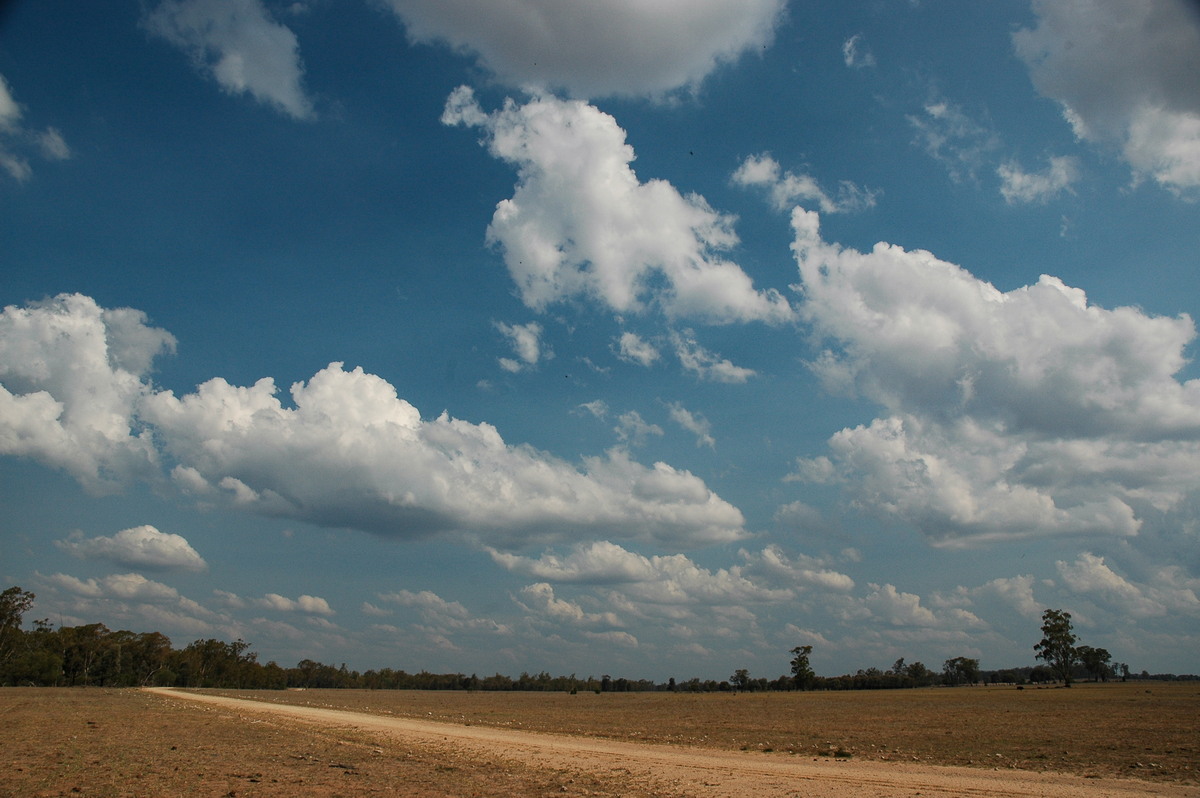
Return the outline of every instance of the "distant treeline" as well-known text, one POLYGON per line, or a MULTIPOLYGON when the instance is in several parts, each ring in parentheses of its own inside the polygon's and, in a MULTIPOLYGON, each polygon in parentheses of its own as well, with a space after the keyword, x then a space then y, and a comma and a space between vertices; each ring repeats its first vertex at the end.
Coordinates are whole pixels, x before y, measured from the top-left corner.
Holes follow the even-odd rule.
MULTIPOLYGON (((415 673, 389 668, 361 672, 305 659, 287 669, 272 661, 263 664, 245 641, 199 640, 177 650, 167 636, 157 632, 114 631, 99 623, 55 628, 46 620, 35 621, 31 630, 22 629, 22 615, 32 605, 33 595, 14 587, 0 593, 0 686, 87 686, 110 687, 164 686, 251 689, 324 688, 593 692, 672 691, 701 692, 795 690, 795 677, 752 678, 742 669, 727 681, 692 679, 680 682, 601 677, 552 676, 546 672, 518 676, 415 673)), ((940 684, 1052 682, 1053 676, 1045 666, 980 672, 975 661, 957 657, 937 673, 918 663, 904 665, 901 659, 888 672, 872 668, 837 677, 814 677, 808 689, 837 690, 907 688, 940 684)), ((1194 680, 1197 676, 1153 675, 1143 672, 1139 679, 1194 680)))

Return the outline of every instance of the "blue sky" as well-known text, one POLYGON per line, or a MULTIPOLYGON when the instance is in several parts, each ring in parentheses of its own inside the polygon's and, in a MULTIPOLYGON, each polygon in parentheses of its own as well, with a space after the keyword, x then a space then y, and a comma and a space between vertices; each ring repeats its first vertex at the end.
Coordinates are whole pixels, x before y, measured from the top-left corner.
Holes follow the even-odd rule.
POLYGON ((245 638, 264 659, 481 673, 539 671, 662 679, 786 673, 789 648, 811 643, 818 674, 972 655, 986 668, 1031 664, 1042 608, 1069 609, 1082 639, 1138 670, 1193 672, 1200 643, 1200 375, 1193 363, 1200 284, 1200 15, 1181 2, 836 2, 550 3, 150 0, 74 7, 15 1, 0 11, 0 500, 0 579, 38 594, 32 617, 167 633, 178 646, 200 637, 245 638))

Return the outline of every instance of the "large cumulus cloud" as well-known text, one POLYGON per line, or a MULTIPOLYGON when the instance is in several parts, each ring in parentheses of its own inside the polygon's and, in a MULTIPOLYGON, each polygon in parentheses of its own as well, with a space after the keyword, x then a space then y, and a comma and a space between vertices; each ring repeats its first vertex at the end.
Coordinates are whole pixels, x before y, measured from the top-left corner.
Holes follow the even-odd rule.
POLYGON ((908 251, 882 242, 867 254, 822 241, 817 214, 797 208, 792 217, 804 300, 800 312, 829 346, 812 366, 831 390, 861 394, 883 405, 887 414, 866 425, 841 430, 830 439, 830 455, 801 461, 798 475, 809 480, 845 480, 860 507, 909 521, 939 543, 1057 534, 1136 535, 1147 511, 1168 511, 1199 485, 1195 475, 1200 464, 1200 382, 1176 380, 1195 330, 1190 317, 1153 317, 1135 308, 1104 309, 1089 303, 1083 292, 1045 275, 1036 284, 1005 293, 925 251, 908 251))
POLYGON ((601 2, 568 3, 552 0, 384 0, 403 22, 412 41, 444 41, 455 49, 474 54, 485 67, 510 86, 566 90, 574 96, 631 95, 657 95, 682 87, 694 87, 720 64, 734 61, 744 52, 769 45, 784 8, 785 0, 608 0, 601 2))
POLYGON ((722 254, 738 242, 731 217, 716 212, 700 195, 683 195, 665 180, 641 181, 630 166, 635 156, 615 118, 588 104, 542 96, 520 105, 510 100, 500 110, 485 114, 468 87, 460 87, 449 97, 442 122, 483 127, 491 154, 517 167, 519 178, 514 197, 499 202, 487 232, 489 240, 499 246, 525 305, 540 312, 555 303, 580 297, 595 301, 618 313, 662 312, 671 318, 690 318, 713 323, 760 321, 775 323, 791 320, 795 314, 785 298, 775 290, 757 291, 749 275, 722 254))
POLYGON ((88 297, 67 294, 26 308, 8 307, 0 318, 0 453, 32 457, 66 471, 90 488, 116 488, 134 478, 157 479, 167 467, 176 485, 202 500, 225 502, 252 512, 403 537, 450 532, 477 534, 500 547, 602 534, 688 546, 737 539, 743 535, 743 516, 691 473, 660 463, 644 467, 618 448, 575 465, 530 447, 507 444, 494 427, 441 416, 427 421, 382 378, 335 363, 290 389, 292 406, 284 406, 270 378, 242 387, 215 377, 184 396, 155 389, 146 377, 154 356, 173 347, 172 336, 147 325, 144 315, 131 309, 104 310, 88 297))
POLYGON ((1095 143, 1116 146, 1134 170, 1176 190, 1200 187, 1200 98, 1195 77, 1200 73, 1200 14, 1189 0, 1038 0, 1032 4, 1038 19, 1036 27, 1014 33, 1016 52, 1028 64, 1035 86, 1044 95, 1058 101, 1078 137, 1095 143))
POLYGON ((180 484, 197 496, 224 494, 237 504, 259 513, 297 518, 328 526, 344 526, 404 537, 451 531, 475 532, 508 545, 535 540, 553 540, 599 531, 692 545, 736 538, 741 534, 741 513, 711 492, 699 478, 661 463, 648 468, 633 461, 620 449, 585 460, 583 470, 533 448, 508 445, 493 426, 455 419, 446 414, 424 421, 415 407, 397 396, 395 388, 378 376, 332 364, 307 382, 291 386, 292 407, 284 407, 270 378, 244 388, 214 378, 183 398, 166 392, 146 398, 143 411, 178 464, 173 473, 180 484))
POLYGON ((151 389, 145 378, 154 356, 174 350, 175 340, 168 332, 148 326, 144 313, 131 309, 102 309, 90 297, 74 294, 23 307, 8 306, 0 314, 0 454, 27 456, 68 473, 93 493, 111 490, 133 477, 148 477, 157 470, 157 454, 148 431, 138 425, 134 415, 135 406, 151 389))

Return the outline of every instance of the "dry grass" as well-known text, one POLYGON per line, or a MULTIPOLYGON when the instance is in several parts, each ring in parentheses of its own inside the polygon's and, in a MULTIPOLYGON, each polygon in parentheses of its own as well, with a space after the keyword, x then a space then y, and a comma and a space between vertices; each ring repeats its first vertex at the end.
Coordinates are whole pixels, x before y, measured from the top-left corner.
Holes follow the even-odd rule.
POLYGON ((823 693, 693 694, 650 693, 596 694, 314 690, 277 692, 225 691, 245 697, 447 721, 620 739, 807 755, 845 755, 872 759, 1020 769, 1191 783, 1200 783, 1200 683, 1142 683, 1078 684, 1070 689, 993 687, 823 693))

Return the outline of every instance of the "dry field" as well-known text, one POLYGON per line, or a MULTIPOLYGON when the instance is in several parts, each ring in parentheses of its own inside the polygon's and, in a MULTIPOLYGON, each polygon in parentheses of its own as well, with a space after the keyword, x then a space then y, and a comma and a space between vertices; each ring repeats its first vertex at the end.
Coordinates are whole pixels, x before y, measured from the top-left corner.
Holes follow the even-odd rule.
POLYGON ((1124 777, 1200 784, 1200 683, 1143 683, 1077 684, 1070 689, 1003 686, 880 691, 724 694, 648 693, 571 694, 397 691, 219 691, 226 695, 452 722, 615 739, 817 756, 847 755, 860 758, 1124 777))
MULTIPOLYGON (((480 726, 753 752, 782 760, 794 757, 886 761, 1072 773, 1083 776, 1133 778, 1159 784, 1200 786, 1200 683, 1079 685, 1071 690, 1000 687, 840 693, 711 695, 474 693, 356 691, 218 692, 239 697, 480 726)), ((359 795, 372 793, 403 796, 618 795, 656 798, 685 794, 666 783, 631 783, 618 772, 583 772, 534 762, 516 766, 470 751, 403 740, 382 746, 369 734, 341 728, 334 733, 311 724, 196 705, 136 691, 0 689, 1 744, 0 795, 359 795)))

